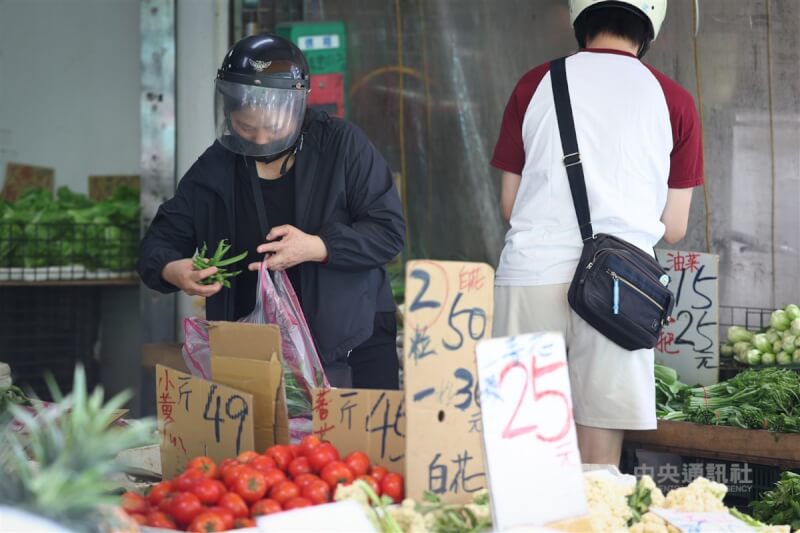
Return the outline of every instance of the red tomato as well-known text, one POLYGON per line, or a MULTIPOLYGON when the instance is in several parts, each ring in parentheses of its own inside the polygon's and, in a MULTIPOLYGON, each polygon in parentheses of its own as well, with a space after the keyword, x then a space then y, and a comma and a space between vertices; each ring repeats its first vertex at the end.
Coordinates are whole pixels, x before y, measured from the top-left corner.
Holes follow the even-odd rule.
POLYGON ((283 506, 287 501, 300 496, 300 489, 294 482, 286 480, 287 481, 282 481, 273 486, 270 492, 269 497, 283 506))
POLYGON ((132 519, 140 525, 146 525, 147 520, 146 516, 140 513, 131 513, 133 514, 129 514, 130 518, 132 519))
POLYGON ((314 504, 321 504, 329 502, 331 498, 331 490, 328 484, 324 481, 320 479, 316 479, 311 481, 301 489, 302 496, 310 501, 314 504))
POLYGON ((394 503, 400 503, 404 497, 404 480, 402 475, 395 473, 388 473, 381 482, 381 488, 382 494, 390 497, 394 503))
POLYGON ((302 456, 302 450, 299 444, 293 444, 289 446, 289 448, 294 458, 296 458, 302 456))
POLYGON ((348 484, 352 482, 354 478, 353 474, 349 468, 341 461, 335 461, 325 466, 320 475, 321 478, 335 491, 336 486, 340 483, 348 484))
POLYGON ((279 482, 287 480, 286 474, 281 470, 276 468, 263 474, 267 484, 268 490, 273 486, 279 482))
POLYGON ((252 450, 248 450, 240 453, 236 458, 237 461, 243 464, 248 464, 252 460, 260 454, 252 450))
POLYGON ((285 445, 274 445, 266 450, 265 455, 272 458, 275 462, 277 467, 285 472, 289 464, 294 457, 289 447, 285 445))
POLYGON ((218 477, 218 468, 212 459, 206 456, 198 456, 189 461, 187 466, 187 470, 193 469, 201 471, 207 477, 213 479, 218 477))
POLYGON ((241 474, 251 470, 249 467, 243 464, 239 463, 238 465, 228 468, 225 472, 223 476, 223 481, 226 486, 230 491, 233 486, 236 480, 241 474))
POLYGON ((199 470, 190 470, 183 471, 173 482, 173 489, 180 492, 188 492, 196 482, 206 478, 206 476, 199 470))
POLYGON ((376 479, 380 483, 385 476, 389 472, 386 468, 377 465, 373 465, 370 470, 369 475, 376 479))
POLYGON ((239 518, 234 521, 233 529, 252 528, 256 526, 255 520, 251 518, 239 518))
POLYGON ((302 439, 299 446, 300 446, 301 455, 307 456, 322 442, 318 436, 314 435, 308 435, 302 439))
POLYGON ((247 517, 249 514, 249 509, 245 501, 237 494, 233 492, 228 492, 221 497, 217 505, 228 510, 232 513, 234 518, 243 517, 247 517))
POLYGON ((262 498, 268 490, 268 487, 265 475, 258 471, 249 468, 247 472, 242 472, 234 481, 233 490, 237 493, 247 502, 252 503, 262 498))
POLYGON ((128 491, 122 494, 121 499, 121 507, 130 514, 137 513, 146 514, 149 509, 148 501, 141 495, 137 493, 128 491))
POLYGON ((158 506, 158 505, 166 494, 172 491, 173 485, 171 481, 162 481, 151 487, 150 491, 148 495, 148 499, 149 503, 153 506, 158 506))
POLYGON ((235 519, 234 514, 228 509, 218 505, 216 506, 208 507, 207 511, 215 512, 222 518, 225 526, 225 530, 232 529, 235 519))
POLYGON ((146 525, 150 527, 165 529, 177 529, 176 523, 170 516, 163 512, 157 511, 151 511, 147 516, 146 525))
POLYGON ((319 477, 313 474, 302 474, 292 479, 301 489, 301 490, 311 483, 315 481, 320 479, 319 477))
POLYGON ((184 526, 190 524, 196 516, 203 512, 204 508, 197 496, 191 493, 186 492, 184 493, 178 493, 172 502, 171 509, 168 513, 174 518, 177 523, 184 526))
POLYGON ((279 512, 283 510, 280 504, 276 501, 272 499, 263 499, 254 503, 251 507, 251 516, 267 515, 279 512))
POLYGON ((287 471, 291 478, 295 478, 302 474, 307 474, 312 472, 311 466, 307 457, 297 457, 290 462, 288 466, 287 471))
POLYGON ((191 492, 196 495, 203 505, 212 505, 216 503, 226 491, 225 485, 217 480, 205 479, 198 482, 191 488, 191 492))
POLYGON ((248 467, 259 471, 263 473, 269 470, 275 469, 276 467, 275 461, 270 457, 262 455, 260 455, 253 459, 248 463, 248 467))
POLYGON ((240 465, 240 463, 235 459, 230 458, 226 458, 220 463, 218 468, 220 477, 224 477, 224 475, 231 467, 240 465))
POLYGON ((225 531, 225 524, 223 518, 216 513, 209 511, 204 511, 196 516, 192 521, 187 531, 201 533, 225 531))
POLYGON ((286 502, 283 509, 288 510, 309 507, 313 505, 311 501, 303 497, 296 497, 286 502))
POLYGON ((162 497, 160 501, 158 506, 158 510, 166 513, 167 514, 171 515, 171 509, 175 499, 179 493, 177 492, 169 492, 162 497))
POLYGON ((381 494, 380 483, 373 477, 369 475, 361 475, 356 478, 356 480, 361 480, 370 485, 377 495, 380 496, 381 494))
POLYGON ((332 462, 339 460, 339 454, 335 447, 327 443, 322 443, 311 451, 308 457, 309 461, 314 472, 321 472, 326 465, 332 462))
POLYGON ((348 455, 343 461, 350 469, 355 477, 367 474, 369 470, 370 465, 368 456, 362 452, 357 451, 348 455))

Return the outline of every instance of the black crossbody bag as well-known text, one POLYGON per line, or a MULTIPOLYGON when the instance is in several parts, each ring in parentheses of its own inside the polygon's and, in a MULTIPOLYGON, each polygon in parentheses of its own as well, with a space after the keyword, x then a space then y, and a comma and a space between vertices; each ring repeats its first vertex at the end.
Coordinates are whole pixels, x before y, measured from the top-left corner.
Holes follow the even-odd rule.
POLYGON ((666 325, 674 306, 674 296, 668 288, 669 278, 655 259, 631 243, 609 234, 593 234, 584 176, 577 141, 566 76, 565 57, 552 62, 550 66, 553 93, 566 170, 583 243, 582 254, 568 292, 568 301, 574 311, 603 335, 625 349, 634 350, 655 347, 662 329, 666 325))

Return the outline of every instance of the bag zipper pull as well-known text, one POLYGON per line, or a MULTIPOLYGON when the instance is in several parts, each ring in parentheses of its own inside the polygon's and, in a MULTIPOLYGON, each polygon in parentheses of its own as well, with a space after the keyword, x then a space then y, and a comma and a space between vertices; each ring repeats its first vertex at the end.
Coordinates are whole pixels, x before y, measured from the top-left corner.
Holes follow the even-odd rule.
POLYGON ((619 279, 616 273, 612 272, 611 271, 611 275, 613 279, 613 315, 619 315, 619 279))

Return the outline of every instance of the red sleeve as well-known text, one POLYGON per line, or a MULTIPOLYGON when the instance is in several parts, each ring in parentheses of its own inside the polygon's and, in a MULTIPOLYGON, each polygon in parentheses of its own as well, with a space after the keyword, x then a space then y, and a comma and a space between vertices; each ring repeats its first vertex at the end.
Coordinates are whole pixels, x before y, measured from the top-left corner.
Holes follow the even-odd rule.
POLYGON ((668 106, 673 136, 673 147, 670 157, 670 170, 667 187, 676 189, 696 187, 704 183, 702 134, 700 123, 693 98, 690 93, 677 83, 651 67, 649 67, 662 86, 668 106))
POLYGON ((549 70, 549 62, 535 68, 527 73, 519 80, 512 93, 505 108, 498 138, 490 164, 497 169, 521 175, 525 161, 525 156, 522 132, 522 126, 527 109, 532 97, 544 76, 549 70))

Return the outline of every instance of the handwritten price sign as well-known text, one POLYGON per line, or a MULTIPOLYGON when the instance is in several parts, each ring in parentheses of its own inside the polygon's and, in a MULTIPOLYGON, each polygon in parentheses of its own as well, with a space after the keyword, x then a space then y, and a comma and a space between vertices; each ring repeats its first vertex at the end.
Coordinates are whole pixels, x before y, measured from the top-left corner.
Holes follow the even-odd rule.
POLYGON ((659 362, 677 370, 683 382, 710 385, 718 382, 719 346, 718 320, 719 315, 718 292, 718 273, 719 255, 669 250, 656 250, 656 257, 671 279, 669 286, 676 298, 672 321, 663 331, 656 348, 656 357, 659 362))
POLYGON ((390 390, 338 389, 326 389, 320 388, 313 391, 313 433, 335 445, 343 456, 355 451, 364 451, 376 463, 394 472, 404 472, 404 467, 406 422, 403 392, 390 390))
POLYGON ((477 380, 475 376, 475 346, 477 342, 491 336, 493 299, 494 271, 489 265, 477 263, 426 261, 413 261, 406 264, 406 306, 404 334, 407 425, 407 440, 414 445, 407 448, 407 495, 420 500, 425 490, 430 490, 449 502, 465 502, 472 500, 472 494, 484 488, 486 483, 481 446, 481 422, 477 380))
POLYGON ((586 511, 582 471, 573 416, 569 378, 563 337, 556 333, 541 333, 482 341, 477 346, 477 366, 482 402, 483 436, 495 529, 502 530, 519 526, 540 526, 559 520, 583 515, 586 511), (543 480, 520 490, 520 479, 543 480))
POLYGON ((189 375, 157 364, 156 375, 158 427, 162 437, 161 448, 162 472, 165 478, 172 477, 181 471, 188 460, 197 455, 207 455, 218 461, 230 457, 234 457, 242 451, 254 449, 253 410, 253 400, 251 395, 189 375))

